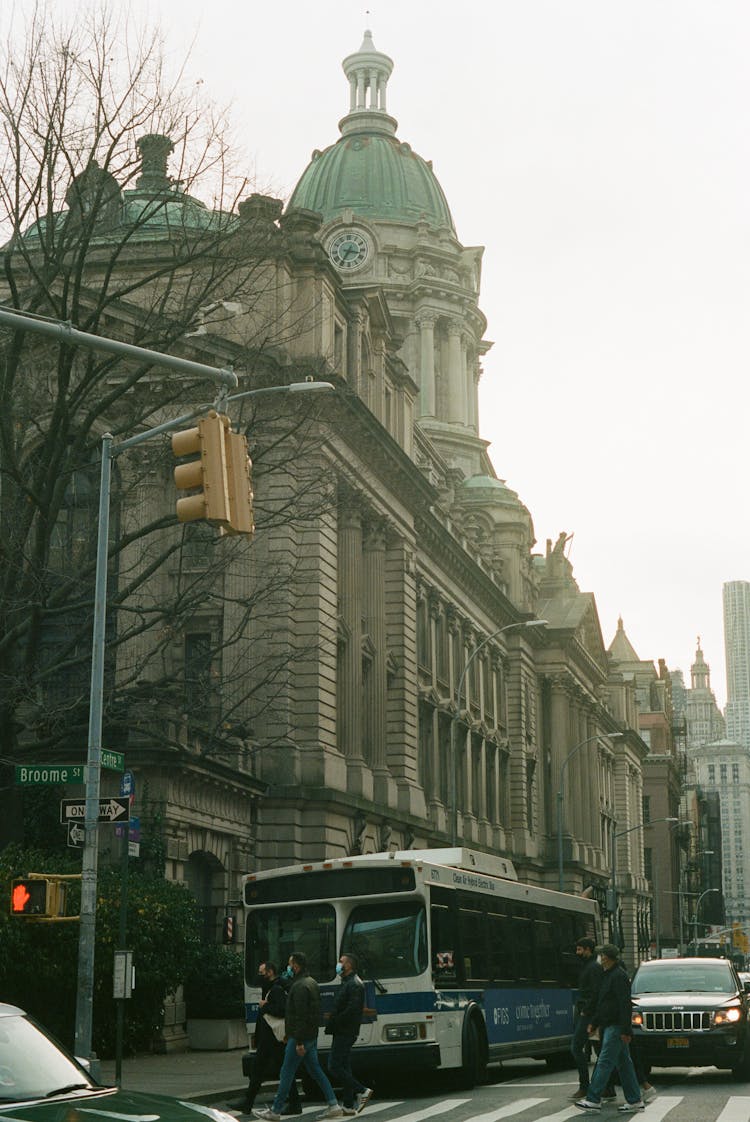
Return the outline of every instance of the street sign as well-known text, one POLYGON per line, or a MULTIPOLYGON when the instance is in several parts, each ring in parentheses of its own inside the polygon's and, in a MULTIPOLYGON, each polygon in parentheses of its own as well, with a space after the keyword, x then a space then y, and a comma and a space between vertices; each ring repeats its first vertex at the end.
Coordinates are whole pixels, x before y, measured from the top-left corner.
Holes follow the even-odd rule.
POLYGON ((111 770, 122 772, 124 769, 124 754, 111 750, 101 749, 101 767, 111 770))
POLYGON ((75 784, 84 783, 84 765, 61 764, 57 765, 49 764, 36 764, 32 765, 15 765, 15 782, 19 785, 52 785, 68 783, 75 784))
POLYGON ((67 822, 67 843, 68 847, 79 848, 83 847, 85 840, 85 827, 78 822, 74 820, 67 822))
POLYGON ((130 842, 140 842, 140 817, 131 815, 129 823, 115 824, 115 836, 122 838, 125 834, 126 828, 128 831, 128 837, 130 842))
MULTIPOLYGON (((99 798, 97 822, 107 822, 126 821, 129 817, 129 799, 125 797, 99 798)), ((85 800, 63 799, 60 805, 60 820, 63 824, 76 820, 80 822, 85 819, 85 800)))

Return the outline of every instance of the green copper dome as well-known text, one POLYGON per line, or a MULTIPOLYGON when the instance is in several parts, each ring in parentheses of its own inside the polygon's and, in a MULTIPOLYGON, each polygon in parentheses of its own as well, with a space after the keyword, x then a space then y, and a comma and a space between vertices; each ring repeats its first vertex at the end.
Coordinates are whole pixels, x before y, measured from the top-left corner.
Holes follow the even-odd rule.
POLYGON ((455 229, 445 196, 429 164, 395 137, 363 132, 345 136, 323 152, 316 152, 294 191, 289 206, 309 209, 322 213, 325 221, 329 221, 345 210, 350 209, 365 218, 413 223, 423 218, 433 225, 455 229))
POLYGON ((348 209, 365 218, 414 224, 422 218, 433 226, 446 227, 456 233, 446 198, 429 164, 395 136, 397 123, 386 111, 386 87, 393 65, 389 57, 375 49, 370 31, 366 31, 360 50, 344 59, 343 67, 349 81, 351 94, 350 110, 340 123, 341 139, 321 152, 316 151, 292 194, 288 209, 301 208, 321 212, 326 223, 348 209))

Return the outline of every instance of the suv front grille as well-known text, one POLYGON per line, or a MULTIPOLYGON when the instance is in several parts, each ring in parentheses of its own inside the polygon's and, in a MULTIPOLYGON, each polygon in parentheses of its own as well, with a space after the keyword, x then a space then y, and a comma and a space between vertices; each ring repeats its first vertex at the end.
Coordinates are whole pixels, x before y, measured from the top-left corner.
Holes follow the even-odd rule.
POLYGON ((647 1031, 667 1031, 674 1032, 706 1030, 710 1029, 712 1014, 706 1011, 675 1011, 671 1012, 644 1012, 643 1028, 647 1031))

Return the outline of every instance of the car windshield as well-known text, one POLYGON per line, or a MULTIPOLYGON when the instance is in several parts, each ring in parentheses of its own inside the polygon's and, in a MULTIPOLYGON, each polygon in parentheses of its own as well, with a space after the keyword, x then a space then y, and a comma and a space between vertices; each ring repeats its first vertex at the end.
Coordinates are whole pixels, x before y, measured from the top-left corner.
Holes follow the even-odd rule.
POLYGON ((632 994, 706 992, 732 994, 735 990, 735 983, 732 973, 727 965, 718 963, 710 964, 680 965, 665 963, 650 966, 637 971, 632 986, 632 994))
POLYGON ((98 1087, 86 1073, 32 1022, 20 1013, 0 1017, 0 1103, 10 1103, 53 1096, 56 1093, 81 1087, 91 1091, 98 1087))

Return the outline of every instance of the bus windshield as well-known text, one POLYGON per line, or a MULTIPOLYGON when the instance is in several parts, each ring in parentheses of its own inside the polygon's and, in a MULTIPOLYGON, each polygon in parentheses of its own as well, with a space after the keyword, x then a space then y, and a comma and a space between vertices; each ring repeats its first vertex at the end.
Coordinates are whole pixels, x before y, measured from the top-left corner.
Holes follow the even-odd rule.
POLYGON ((280 972, 285 968, 291 952, 300 951, 306 955, 309 973, 318 981, 331 981, 335 976, 335 967, 337 960, 335 911, 330 903, 287 907, 254 909, 249 912, 247 921, 245 973, 248 984, 252 984, 260 963, 270 959, 280 972))
POLYGON ((401 978, 418 976, 426 970, 428 963, 425 907, 420 901, 382 900, 378 902, 354 907, 348 918, 342 941, 342 952, 349 950, 357 956, 358 972, 363 979, 401 978))

